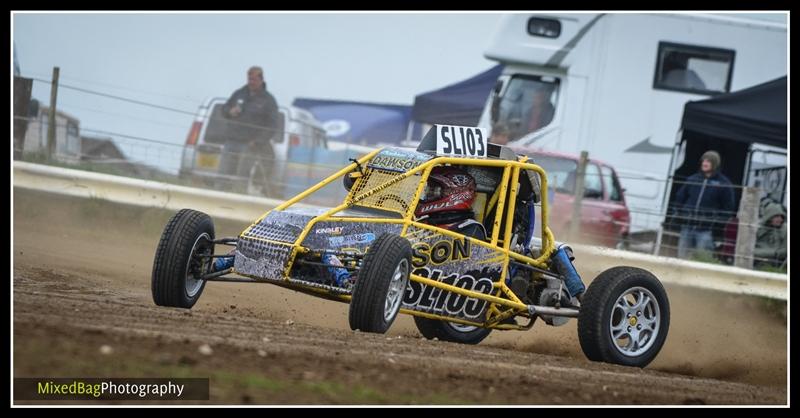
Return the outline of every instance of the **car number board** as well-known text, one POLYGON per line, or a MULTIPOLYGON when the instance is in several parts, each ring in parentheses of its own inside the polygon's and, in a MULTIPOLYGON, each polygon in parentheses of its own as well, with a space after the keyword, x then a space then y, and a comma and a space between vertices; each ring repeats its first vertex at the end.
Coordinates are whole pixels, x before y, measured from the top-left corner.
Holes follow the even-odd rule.
POLYGON ((488 139, 486 130, 484 128, 446 125, 437 125, 436 128, 437 139, 436 144, 436 155, 480 158, 486 158, 488 154, 488 139))

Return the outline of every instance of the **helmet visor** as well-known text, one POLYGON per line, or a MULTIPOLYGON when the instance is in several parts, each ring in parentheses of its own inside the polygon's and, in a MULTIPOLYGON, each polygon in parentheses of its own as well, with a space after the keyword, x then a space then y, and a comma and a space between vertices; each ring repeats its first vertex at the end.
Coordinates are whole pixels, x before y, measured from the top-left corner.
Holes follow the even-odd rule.
POLYGON ((438 200, 442 197, 442 189, 441 185, 437 182, 429 180, 424 189, 420 199, 423 202, 438 200))

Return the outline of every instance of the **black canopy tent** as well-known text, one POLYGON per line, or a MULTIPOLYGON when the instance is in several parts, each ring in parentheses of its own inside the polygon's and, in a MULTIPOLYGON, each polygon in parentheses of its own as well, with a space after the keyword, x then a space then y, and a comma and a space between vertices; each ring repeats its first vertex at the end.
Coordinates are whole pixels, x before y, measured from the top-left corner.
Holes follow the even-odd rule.
POLYGON ((700 101, 690 102, 685 105, 682 127, 683 131, 747 143, 760 143, 785 148, 787 144, 787 77, 782 77, 775 80, 746 89, 700 101))
MULTIPOLYGON (((672 201, 685 178, 698 171, 701 155, 708 150, 718 151, 722 158, 721 171, 735 185, 747 184, 752 144, 763 144, 786 149, 787 145, 787 77, 783 77, 732 93, 718 95, 704 100, 689 102, 685 105, 681 126, 682 133, 675 148, 683 147, 683 164, 675 169, 668 201, 669 206, 667 214, 673 213, 672 201)), ((735 187, 735 198, 737 210, 741 194, 741 188, 735 187)), ((668 215, 665 225, 668 229, 677 229, 668 215)), ((671 163, 670 170, 674 169, 671 163)))

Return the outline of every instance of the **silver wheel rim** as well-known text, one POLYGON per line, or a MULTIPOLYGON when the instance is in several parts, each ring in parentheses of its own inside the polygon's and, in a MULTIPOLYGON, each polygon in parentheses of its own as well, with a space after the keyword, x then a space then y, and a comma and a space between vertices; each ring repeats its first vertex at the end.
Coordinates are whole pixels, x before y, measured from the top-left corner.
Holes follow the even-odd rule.
MULTIPOLYGON (((197 251, 198 243, 203 239, 211 241, 210 236, 206 233, 202 233, 196 240, 191 250, 189 259, 187 262, 185 286, 186 293, 189 298, 193 298, 200 290, 203 284, 203 280, 196 279, 190 270, 190 265, 197 251)), ((206 268, 205 264, 209 261, 203 261, 200 267, 200 271, 204 271, 206 268)))
POLYGON ((636 357, 646 353, 653 345, 659 333, 661 316, 658 302, 652 292, 642 287, 632 287, 619 296, 614 305, 609 323, 610 334, 615 349, 625 356, 636 357))
POLYGON ((387 323, 393 320, 399 310, 406 288, 408 277, 408 261, 404 257, 397 265, 392 275, 385 303, 384 318, 387 323))
POLYGON ((457 323, 449 322, 447 324, 457 332, 466 333, 474 331, 479 328, 478 327, 470 325, 461 324, 457 323))

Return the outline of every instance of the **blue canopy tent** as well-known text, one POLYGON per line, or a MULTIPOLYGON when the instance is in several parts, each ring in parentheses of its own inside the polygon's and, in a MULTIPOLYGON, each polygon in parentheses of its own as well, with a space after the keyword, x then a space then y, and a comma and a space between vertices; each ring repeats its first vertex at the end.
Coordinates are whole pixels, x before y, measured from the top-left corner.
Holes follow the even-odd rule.
POLYGON ((324 125, 330 139, 355 144, 365 145, 388 144, 398 144, 406 138, 411 111, 411 106, 403 105, 358 102, 302 98, 298 98, 293 101, 294 106, 308 110, 324 125))
POLYGON ((417 123, 458 125, 467 126, 476 126, 485 105, 487 99, 503 70, 503 65, 497 65, 488 70, 466 80, 429 92, 417 95, 411 112, 411 119, 417 123))

